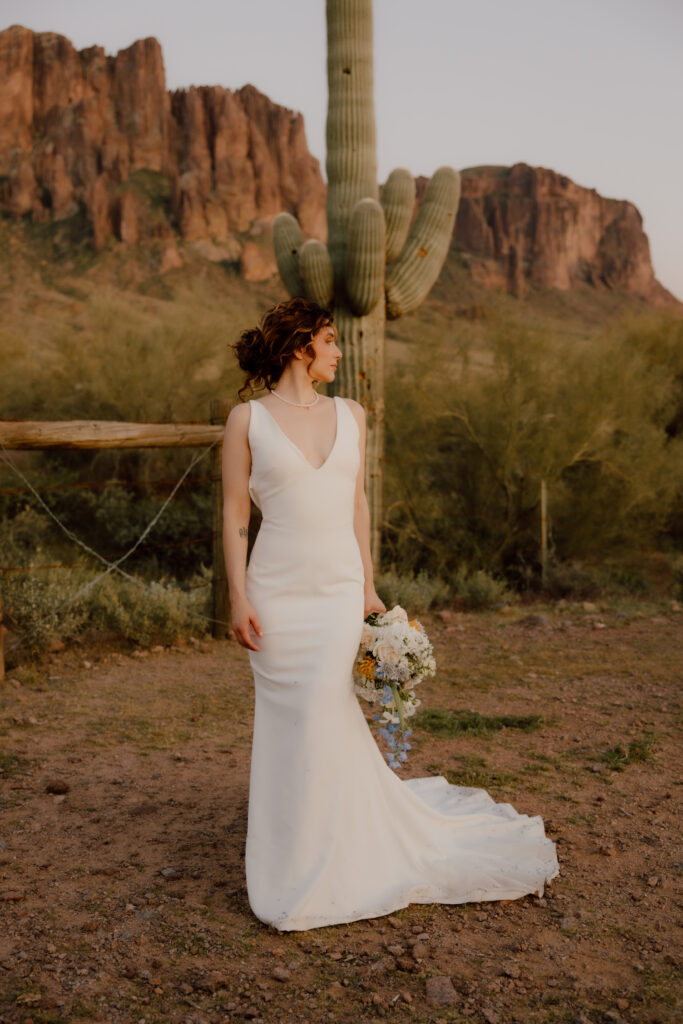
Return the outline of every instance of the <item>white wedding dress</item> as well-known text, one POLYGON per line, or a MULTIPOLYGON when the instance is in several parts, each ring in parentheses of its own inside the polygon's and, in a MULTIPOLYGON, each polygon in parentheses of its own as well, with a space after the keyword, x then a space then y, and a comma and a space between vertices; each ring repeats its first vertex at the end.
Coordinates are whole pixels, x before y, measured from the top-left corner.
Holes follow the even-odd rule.
POLYGON ((511 899, 538 892, 559 872, 555 845, 545 834, 542 817, 520 814, 508 803, 495 803, 486 790, 452 785, 441 775, 403 780, 386 764, 354 693, 352 667, 359 647, 364 608, 364 571, 353 525, 355 481, 360 463, 358 425, 345 399, 336 396, 337 428, 334 444, 322 467, 314 467, 259 400, 251 400, 249 434, 252 462, 249 491, 263 518, 247 565, 246 592, 259 617, 264 635, 254 638, 259 650, 248 652, 256 688, 245 861, 249 905, 258 919, 283 931, 309 929, 388 914, 411 903, 456 903, 511 899))

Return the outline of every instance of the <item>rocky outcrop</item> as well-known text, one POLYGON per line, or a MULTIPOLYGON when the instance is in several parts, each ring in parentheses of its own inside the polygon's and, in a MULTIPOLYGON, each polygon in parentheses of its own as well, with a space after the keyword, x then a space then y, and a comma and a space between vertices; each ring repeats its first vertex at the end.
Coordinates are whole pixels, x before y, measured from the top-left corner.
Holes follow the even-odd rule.
MULTIPOLYGON (((655 279, 651 262, 649 244, 638 209, 630 202, 601 197, 594 189, 584 188, 552 170, 520 163, 508 167, 486 166, 463 169, 461 198, 451 246, 466 255, 473 277, 488 287, 501 287, 522 298, 530 287, 568 289, 580 282, 611 289, 621 289, 657 305, 683 305, 655 279)), ((423 192, 425 183, 422 179, 419 192, 423 192)))
MULTIPOLYGON (((248 231, 256 220, 269 220, 282 209, 295 213, 307 234, 325 235, 325 190, 318 161, 308 153, 302 116, 275 104, 249 84, 236 92, 216 86, 167 92, 161 48, 155 38, 141 39, 112 58, 96 45, 78 52, 65 37, 14 26, 0 33, 0 205, 3 212, 40 221, 65 219, 84 208, 92 225, 94 246, 100 250, 112 234, 132 244, 144 237, 173 237, 177 231, 185 240, 209 240, 214 258, 232 258, 241 251, 234 234, 248 231)), ((252 257, 248 266, 264 268, 252 257)))
MULTIPOLYGON (((325 188, 318 161, 308 152, 302 115, 277 105, 249 84, 234 92, 214 85, 167 92, 161 47, 154 38, 143 39, 109 57, 98 45, 77 51, 65 37, 14 26, 0 33, 0 213, 40 221, 59 221, 80 213, 88 219, 95 248, 102 249, 113 236, 130 245, 149 239, 161 239, 160 271, 171 269, 183 261, 175 243, 179 235, 207 259, 238 262, 246 280, 263 280, 277 273, 271 238, 271 219, 283 209, 296 215, 305 235, 326 241, 325 188)), ((451 246, 468 262, 473 277, 487 287, 501 287, 522 298, 530 287, 568 289, 578 282, 624 290, 654 303, 682 305, 655 280, 640 212, 628 201, 607 199, 551 170, 519 163, 511 167, 482 166, 462 170, 462 194, 451 246)), ((416 209, 427 181, 418 177, 416 209)))

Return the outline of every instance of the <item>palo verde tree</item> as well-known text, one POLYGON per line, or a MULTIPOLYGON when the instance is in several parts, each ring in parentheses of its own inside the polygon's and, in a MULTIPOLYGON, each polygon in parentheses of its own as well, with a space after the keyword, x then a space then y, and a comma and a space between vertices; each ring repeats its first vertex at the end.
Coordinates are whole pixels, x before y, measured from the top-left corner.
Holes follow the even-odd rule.
POLYGON ((444 165, 432 176, 414 221, 415 181, 409 170, 400 167, 391 173, 379 196, 373 87, 373 33, 372 0, 326 0, 328 107, 326 127, 327 213, 328 243, 312 238, 304 241, 297 219, 284 211, 275 218, 273 226, 274 248, 280 274, 291 296, 303 296, 333 310, 343 356, 330 392, 356 399, 365 407, 367 424, 366 485, 371 521, 371 550, 374 564, 379 566, 384 438, 384 356, 385 322, 414 310, 423 300, 440 274, 450 243, 460 195, 459 172, 444 165))

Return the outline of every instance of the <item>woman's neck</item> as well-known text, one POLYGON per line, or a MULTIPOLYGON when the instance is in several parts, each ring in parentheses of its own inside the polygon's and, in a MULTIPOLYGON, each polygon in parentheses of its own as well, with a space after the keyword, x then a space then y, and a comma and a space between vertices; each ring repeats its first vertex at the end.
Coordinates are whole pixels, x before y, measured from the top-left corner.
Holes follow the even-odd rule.
POLYGON ((296 380, 292 375, 285 375, 283 374, 275 384, 271 390, 276 390, 281 397, 292 402, 303 404, 308 404, 314 402, 318 393, 314 389, 310 378, 296 380))

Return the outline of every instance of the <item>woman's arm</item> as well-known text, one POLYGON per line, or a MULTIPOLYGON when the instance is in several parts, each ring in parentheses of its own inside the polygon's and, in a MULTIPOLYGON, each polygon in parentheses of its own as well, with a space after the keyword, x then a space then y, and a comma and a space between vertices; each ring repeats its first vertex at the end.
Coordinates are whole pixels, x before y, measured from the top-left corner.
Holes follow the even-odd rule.
POLYGON ((248 440, 248 428, 251 411, 248 403, 240 403, 232 408, 227 418, 223 439, 222 458, 223 505, 223 547, 231 610, 232 626, 239 643, 253 650, 258 650, 249 636, 250 622, 258 634, 262 635, 261 625, 246 595, 246 564, 251 503, 248 487, 251 464, 251 455, 248 440))
POLYGON ((359 442, 360 462, 356 482, 354 505, 354 529, 358 542, 364 569, 365 581, 364 585, 365 601, 364 618, 372 611, 386 611, 386 607, 376 593, 370 543, 370 516, 365 487, 366 416, 363 406, 354 400, 346 399, 359 426, 359 442))

